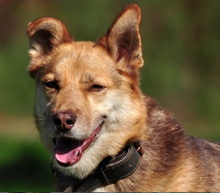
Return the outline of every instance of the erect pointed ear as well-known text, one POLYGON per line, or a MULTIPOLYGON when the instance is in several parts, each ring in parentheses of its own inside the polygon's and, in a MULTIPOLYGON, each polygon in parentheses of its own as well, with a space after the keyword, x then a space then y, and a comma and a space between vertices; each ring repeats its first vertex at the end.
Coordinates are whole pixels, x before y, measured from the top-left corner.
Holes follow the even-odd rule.
POLYGON ((135 4, 131 4, 126 7, 117 17, 106 34, 99 42, 99 44, 103 46, 110 54, 118 64, 121 63, 126 66, 132 68, 138 69, 143 66, 142 49, 140 33, 139 29, 141 18, 141 12, 139 6, 135 4))
POLYGON ((34 21, 29 23, 27 31, 27 33, 30 39, 30 43, 29 54, 31 58, 31 62, 28 68, 29 72, 33 78, 34 73, 42 64, 43 63, 39 62, 39 58, 41 58, 48 54, 56 47, 63 43, 71 42, 73 41, 68 32, 64 24, 60 21, 54 18, 45 17, 34 21))

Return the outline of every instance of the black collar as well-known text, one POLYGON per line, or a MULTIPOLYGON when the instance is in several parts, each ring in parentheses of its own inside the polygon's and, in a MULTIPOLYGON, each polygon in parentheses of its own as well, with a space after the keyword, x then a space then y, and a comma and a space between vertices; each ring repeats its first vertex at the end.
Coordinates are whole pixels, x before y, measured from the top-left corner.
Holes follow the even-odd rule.
MULTIPOLYGON (((136 170, 139 165, 141 155, 143 154, 140 144, 141 143, 135 142, 136 143, 131 143, 125 146, 121 152, 115 157, 114 158, 110 157, 105 158, 99 165, 95 171, 85 179, 81 180, 73 180, 72 186, 71 187, 71 191, 84 192, 89 192, 95 189, 96 188, 116 183, 116 182, 129 176, 136 170)), ((55 173, 61 175, 55 168, 52 168, 53 172, 55 169, 55 173)))

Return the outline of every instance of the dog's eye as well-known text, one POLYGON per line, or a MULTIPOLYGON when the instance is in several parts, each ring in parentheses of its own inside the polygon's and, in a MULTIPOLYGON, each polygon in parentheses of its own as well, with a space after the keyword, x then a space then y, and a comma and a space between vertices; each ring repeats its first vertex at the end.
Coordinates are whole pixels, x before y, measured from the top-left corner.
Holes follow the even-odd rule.
POLYGON ((49 82, 45 82, 45 86, 48 88, 52 88, 58 90, 59 88, 58 83, 55 81, 47 81, 49 82))
POLYGON ((104 88, 105 87, 97 84, 95 84, 90 87, 90 91, 98 91, 96 92, 103 90, 104 88))

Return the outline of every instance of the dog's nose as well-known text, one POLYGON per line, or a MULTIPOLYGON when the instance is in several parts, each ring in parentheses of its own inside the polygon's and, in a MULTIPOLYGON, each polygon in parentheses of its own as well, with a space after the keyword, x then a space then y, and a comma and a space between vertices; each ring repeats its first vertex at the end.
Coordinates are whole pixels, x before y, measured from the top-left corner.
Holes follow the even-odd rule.
POLYGON ((76 121, 76 115, 75 115, 71 113, 66 113, 60 112, 62 113, 57 113, 54 115, 53 116, 53 120, 55 127, 59 130, 63 132, 67 132, 67 131, 71 130, 71 129, 74 125, 76 121))

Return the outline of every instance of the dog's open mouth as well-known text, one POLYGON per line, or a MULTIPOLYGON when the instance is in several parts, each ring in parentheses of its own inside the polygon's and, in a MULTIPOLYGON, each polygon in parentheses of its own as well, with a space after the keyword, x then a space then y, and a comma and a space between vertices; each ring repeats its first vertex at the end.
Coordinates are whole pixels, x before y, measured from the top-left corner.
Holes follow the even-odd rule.
POLYGON ((102 126, 104 122, 102 122, 89 137, 84 140, 81 141, 74 139, 63 137, 59 137, 54 139, 55 145, 54 151, 55 153, 55 157, 59 164, 63 166, 70 166, 78 162, 81 158, 84 152, 96 138, 96 137, 100 131, 102 126))

